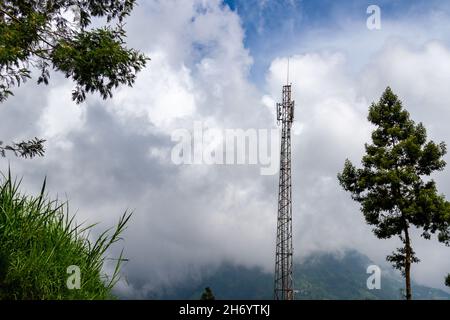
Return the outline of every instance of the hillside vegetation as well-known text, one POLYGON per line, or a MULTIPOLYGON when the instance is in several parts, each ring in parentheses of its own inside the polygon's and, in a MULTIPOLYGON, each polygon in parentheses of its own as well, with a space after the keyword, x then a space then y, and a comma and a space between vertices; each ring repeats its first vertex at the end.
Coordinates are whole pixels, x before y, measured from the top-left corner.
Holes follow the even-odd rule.
POLYGON ((45 193, 45 180, 40 194, 34 198, 19 192, 20 181, 12 180, 10 173, 0 178, 0 299, 107 299, 114 298, 111 291, 118 278, 122 255, 116 261, 115 273, 109 277, 104 274, 102 270, 106 257, 106 251, 109 247, 120 239, 120 235, 131 215, 126 213, 121 218, 115 229, 106 231, 99 236, 95 241, 89 240, 89 232, 94 225, 83 226, 75 223, 74 217, 69 214, 67 203, 60 203, 56 200, 50 200, 45 193), (70 266, 78 266, 80 273, 80 284, 79 289, 68 286, 68 281, 72 275, 70 266))
MULTIPOLYGON (((400 275, 388 265, 381 269, 381 290, 369 290, 366 285, 367 278, 371 275, 366 272, 369 265, 376 264, 366 256, 356 250, 349 250, 339 254, 335 253, 316 252, 295 263, 294 270, 295 289, 297 290, 296 299, 303 300, 319 300, 323 299, 332 300, 347 300, 351 299, 362 300, 395 300, 404 299, 403 281, 400 275)), ((201 278, 193 277, 187 279, 182 283, 157 289, 159 291, 149 293, 148 298, 159 299, 199 299, 205 287, 210 287, 213 291, 216 299, 273 299, 273 274, 256 267, 250 268, 229 263, 225 263, 214 269, 208 267, 201 278)), ((421 285, 413 282, 414 299, 450 299, 450 294, 445 291, 421 285)))

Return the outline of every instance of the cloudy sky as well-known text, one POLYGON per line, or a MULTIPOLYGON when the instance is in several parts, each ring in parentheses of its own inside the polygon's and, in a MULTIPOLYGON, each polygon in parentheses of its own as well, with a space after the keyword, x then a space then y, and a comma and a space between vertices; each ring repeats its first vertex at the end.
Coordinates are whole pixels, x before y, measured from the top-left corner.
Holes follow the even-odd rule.
MULTIPOLYGON (((314 251, 337 251, 349 248, 360 250, 379 264, 398 244, 396 240, 377 240, 365 223, 358 207, 338 185, 336 177, 347 157, 358 164, 372 129, 366 120, 368 107, 389 84, 403 101, 415 121, 424 123, 432 140, 450 142, 450 89, 450 4, 442 1, 407 1, 255 0, 205 1, 195 0, 165 1, 142 0, 127 22, 128 44, 143 51, 152 59, 133 88, 119 88, 108 102, 92 95, 82 106, 71 102, 72 83, 54 72, 50 87, 37 86, 33 80, 16 90, 14 96, 0 106, 0 136, 3 141, 17 141, 35 136, 47 139, 45 157, 29 161, 9 157, 9 164, 16 175, 24 177, 23 190, 36 193, 46 175, 50 194, 70 201, 70 207, 80 221, 99 222, 102 229, 112 226, 126 209, 135 211, 124 237, 125 254, 130 260, 123 270, 127 282, 120 283, 121 294, 133 297, 144 297, 161 285, 175 283, 198 273, 203 266, 229 261, 250 266, 258 265, 272 272, 274 257, 278 175, 261 175, 260 165, 176 165, 171 159, 173 133, 181 129, 193 131, 195 121, 209 128, 224 129, 275 129, 274 106, 281 98, 281 87, 286 81, 286 59, 290 58, 290 75, 296 107, 293 142, 293 184, 294 250, 298 260, 314 251), (381 9, 381 30, 369 30, 366 25, 367 7, 376 3, 381 9)), ((413 266, 413 275, 418 283, 442 288, 444 275, 450 271, 450 249, 434 241, 422 240, 416 232, 413 243, 421 263, 413 266)), ((450 197, 450 173, 450 169, 435 176, 440 191, 450 197)), ((0 170, 7 169, 8 159, 0 161, 0 170)))

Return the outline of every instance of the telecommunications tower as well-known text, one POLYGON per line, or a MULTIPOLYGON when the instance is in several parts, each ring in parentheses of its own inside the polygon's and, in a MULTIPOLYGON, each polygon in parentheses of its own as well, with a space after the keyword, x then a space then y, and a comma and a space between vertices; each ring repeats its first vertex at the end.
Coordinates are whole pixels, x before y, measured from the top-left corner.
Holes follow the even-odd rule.
POLYGON ((274 300, 294 300, 293 275, 293 256, 292 233, 292 207, 291 162, 291 128, 294 116, 294 101, 291 101, 291 86, 288 79, 288 84, 283 86, 282 95, 282 103, 277 103, 276 108, 278 124, 281 124, 282 129, 280 162, 279 185, 277 227, 276 252, 275 261, 274 300))

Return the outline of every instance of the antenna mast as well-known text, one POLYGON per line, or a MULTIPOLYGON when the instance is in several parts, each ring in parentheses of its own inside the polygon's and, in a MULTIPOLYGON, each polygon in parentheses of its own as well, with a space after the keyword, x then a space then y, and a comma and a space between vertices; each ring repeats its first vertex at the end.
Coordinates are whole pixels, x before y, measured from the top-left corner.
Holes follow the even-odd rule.
POLYGON ((286 84, 289 85, 289 57, 287 60, 287 80, 286 84))

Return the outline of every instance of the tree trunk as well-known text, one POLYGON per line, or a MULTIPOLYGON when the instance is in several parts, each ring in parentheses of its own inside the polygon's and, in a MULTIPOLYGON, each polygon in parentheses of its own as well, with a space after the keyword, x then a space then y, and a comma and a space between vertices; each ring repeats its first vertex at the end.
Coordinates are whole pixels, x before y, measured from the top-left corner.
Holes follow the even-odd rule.
POLYGON ((410 272, 411 268, 411 247, 409 233, 409 227, 406 225, 404 230, 405 234, 405 242, 404 240, 405 248, 405 271, 406 291, 406 299, 411 301, 412 297, 411 284, 410 272))

